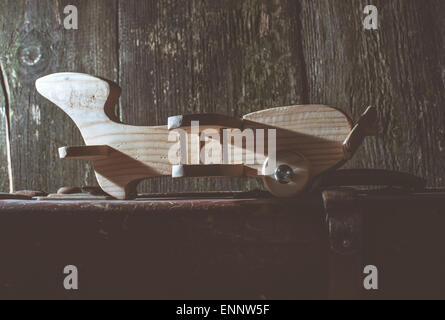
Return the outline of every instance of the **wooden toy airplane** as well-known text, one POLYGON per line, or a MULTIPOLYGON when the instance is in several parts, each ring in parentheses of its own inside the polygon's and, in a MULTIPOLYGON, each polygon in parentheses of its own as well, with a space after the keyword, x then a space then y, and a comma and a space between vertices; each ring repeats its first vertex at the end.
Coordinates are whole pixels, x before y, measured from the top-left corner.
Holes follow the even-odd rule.
POLYGON ((81 131, 86 146, 61 147, 59 151, 60 158, 85 159, 92 160, 98 183, 105 192, 118 199, 129 199, 135 197, 137 183, 143 179, 156 176, 191 177, 245 176, 262 178, 267 189, 275 196, 284 197, 292 196, 303 190, 311 178, 327 170, 335 169, 351 158, 366 136, 375 135, 376 110, 372 107, 368 108, 354 127, 347 115, 335 108, 322 105, 306 105, 279 107, 251 113, 239 118, 213 114, 201 114, 173 116, 168 119, 168 126, 134 126, 121 123, 112 112, 120 94, 120 88, 112 82, 85 74, 75 73, 55 73, 36 80, 37 91, 67 113, 81 131), (229 146, 228 152, 223 146, 229 146))

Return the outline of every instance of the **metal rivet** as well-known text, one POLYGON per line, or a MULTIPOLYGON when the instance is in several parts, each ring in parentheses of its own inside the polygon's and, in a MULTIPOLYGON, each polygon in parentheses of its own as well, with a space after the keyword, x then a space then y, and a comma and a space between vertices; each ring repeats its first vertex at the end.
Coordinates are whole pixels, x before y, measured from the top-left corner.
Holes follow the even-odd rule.
POLYGON ((279 165, 275 170, 274 175, 275 180, 282 184, 286 184, 292 181, 295 176, 295 174, 291 167, 287 166, 289 165, 281 164, 283 165, 279 165))

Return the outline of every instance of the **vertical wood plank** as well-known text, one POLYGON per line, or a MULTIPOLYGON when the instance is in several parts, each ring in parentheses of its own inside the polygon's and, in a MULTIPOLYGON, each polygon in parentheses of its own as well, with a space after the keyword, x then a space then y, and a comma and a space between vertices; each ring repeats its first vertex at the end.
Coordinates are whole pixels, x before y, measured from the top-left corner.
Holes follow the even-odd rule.
POLYGON ((0 192, 9 192, 10 190, 9 176, 8 169, 9 171, 8 154, 8 149, 7 151, 9 140, 8 134, 7 117, 8 111, 7 96, 5 92, 5 88, 2 80, 1 69, 0 72, 0 192))
MULTIPOLYGON (((236 116, 270 107, 301 103, 305 102, 304 89, 304 75, 298 17, 298 8, 295 1, 237 1, 233 0, 191 1, 120 1, 119 12, 120 42, 120 83, 122 87, 121 112, 123 122, 140 125, 166 125, 168 116, 191 113, 212 112, 236 116)), ((170 178, 148 180, 139 190, 155 192, 190 190, 237 190, 261 187, 261 183, 253 180, 247 182, 243 179, 211 179, 175 180, 171 182, 170 178)))
POLYGON ((379 133, 375 139, 367 139, 365 145, 347 165, 351 167, 362 167, 383 168, 410 172, 427 178, 430 186, 443 186, 445 177, 445 111, 443 107, 445 102, 444 87, 444 2, 439 0, 428 0, 424 1, 410 0, 368 1, 302 0, 301 20, 302 24, 303 44, 310 102, 329 104, 340 108, 357 118, 367 105, 374 105, 378 108, 379 118, 379 133), (363 30, 362 23, 365 16, 362 9, 369 4, 375 4, 379 11, 379 30, 363 30))
POLYGON ((89 162, 73 161, 58 160, 57 148, 61 146, 83 144, 79 131, 71 120, 59 109, 36 92, 34 82, 37 78, 50 73, 68 71, 83 72, 117 80, 118 61, 117 44, 117 1, 100 0, 96 1, 21 0, 17 1, 6 0, 0 4, 0 18, 2 30, 0 34, 1 64, 10 93, 9 99, 10 111, 12 161, 15 189, 41 189, 54 192, 58 187, 65 185, 81 185, 96 184, 89 162), (77 6, 79 19, 78 30, 66 30, 63 25, 64 16, 63 9, 68 4, 77 6))
MULTIPOLYGON (((0 5, 0 64, 9 93, 6 99, 0 94, 1 111, 9 101, 9 117, 11 125, 12 169, 16 189, 43 189, 53 191, 62 185, 96 184, 89 162, 58 160, 56 149, 60 146, 83 144, 77 129, 66 115, 36 93, 34 87, 34 79, 51 72, 70 71, 91 73, 120 82, 123 92, 120 107, 123 122, 141 125, 165 124, 168 116, 182 113, 215 112, 238 116, 268 107, 299 103, 320 103, 338 106, 356 119, 364 108, 371 103, 379 108, 380 133, 376 139, 369 139, 348 166, 385 168, 406 171, 426 177, 431 186, 443 186, 445 169, 444 86, 444 50, 445 22, 442 14, 445 4, 442 0, 337 1, 331 0, 271 1, 172 1, 110 1, 4 0, 0 5), (375 4, 379 10, 380 28, 376 31, 366 31, 362 29, 363 9, 366 4, 375 4), (79 13, 79 30, 64 30, 63 25, 63 7, 69 4, 77 6, 79 13)), ((246 189, 245 181, 237 179, 172 181, 165 178, 146 182, 143 190, 152 192, 190 190, 246 189)), ((6 145, 2 143, 0 149, 1 170, 0 184, 6 192, 7 173, 5 169, 6 145)), ((0 117, 0 138, 4 142, 5 122, 0 117)), ((246 186, 253 189, 261 185, 252 181, 246 186)))

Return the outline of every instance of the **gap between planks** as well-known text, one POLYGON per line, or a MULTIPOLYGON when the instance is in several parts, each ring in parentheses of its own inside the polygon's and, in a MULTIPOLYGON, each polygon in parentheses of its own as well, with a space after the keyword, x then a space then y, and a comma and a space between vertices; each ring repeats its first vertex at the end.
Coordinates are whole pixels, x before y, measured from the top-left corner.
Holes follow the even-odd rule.
POLYGON ((12 164, 11 147, 11 141, 10 110, 10 93, 9 86, 7 80, 7 76, 4 70, 3 64, 0 59, 0 77, 1 87, 4 93, 5 101, 5 109, 6 127, 5 138, 7 158, 8 177, 9 185, 9 192, 12 193, 14 192, 14 184, 12 164))

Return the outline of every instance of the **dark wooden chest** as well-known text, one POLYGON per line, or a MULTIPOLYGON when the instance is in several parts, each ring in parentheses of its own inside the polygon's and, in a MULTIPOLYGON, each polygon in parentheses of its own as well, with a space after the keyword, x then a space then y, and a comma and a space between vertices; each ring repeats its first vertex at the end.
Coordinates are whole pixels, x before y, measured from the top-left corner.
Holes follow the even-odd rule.
POLYGON ((343 188, 326 186, 324 191, 315 190, 291 199, 278 199, 261 192, 248 193, 146 195, 132 201, 0 200, 0 298, 129 298, 162 299, 342 299, 445 298, 445 232, 445 192, 438 190, 416 190, 412 188, 343 188), (63 285, 65 265, 75 265, 78 269, 78 290, 66 290, 63 285), (378 289, 365 290, 363 283, 365 278, 364 267, 375 266, 378 271, 378 289))

